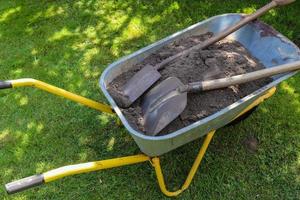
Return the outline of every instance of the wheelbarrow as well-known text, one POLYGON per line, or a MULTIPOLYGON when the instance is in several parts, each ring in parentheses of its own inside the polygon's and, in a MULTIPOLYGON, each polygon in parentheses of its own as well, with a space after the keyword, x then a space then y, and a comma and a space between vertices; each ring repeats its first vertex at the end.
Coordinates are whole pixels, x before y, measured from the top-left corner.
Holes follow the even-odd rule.
MULTIPOLYGON (((145 162, 149 162, 154 167, 160 189, 166 196, 177 196, 188 188, 197 170, 213 136, 216 130, 230 123, 236 119, 248 113, 266 99, 272 96, 276 90, 276 85, 294 75, 296 72, 279 75, 272 77, 273 81, 243 98, 221 110, 209 116, 181 129, 163 136, 147 136, 135 129, 130 125, 120 109, 107 91, 107 87, 112 80, 122 73, 130 69, 132 65, 138 63, 151 54, 161 48, 177 40, 190 36, 203 34, 207 32, 219 33, 242 18, 243 14, 225 14, 210 18, 204 21, 200 22, 174 34, 129 55, 122 58, 108 66, 100 78, 99 84, 104 94, 108 100, 111 106, 96 102, 40 81, 32 79, 23 79, 0 82, 0 89, 21 87, 28 86, 37 88, 66 98, 103 112, 117 115, 142 152, 142 154, 105 160, 66 166, 6 184, 6 191, 10 194, 14 193, 39 185, 57 180, 67 176, 117 167, 145 162), (203 136, 205 136, 203 144, 182 187, 176 191, 168 191, 166 186, 161 168, 159 156, 203 136)), ((256 20, 230 35, 228 37, 239 42, 245 46, 251 54, 267 67, 267 68, 300 60, 300 51, 298 47, 285 37, 268 25, 256 20)))

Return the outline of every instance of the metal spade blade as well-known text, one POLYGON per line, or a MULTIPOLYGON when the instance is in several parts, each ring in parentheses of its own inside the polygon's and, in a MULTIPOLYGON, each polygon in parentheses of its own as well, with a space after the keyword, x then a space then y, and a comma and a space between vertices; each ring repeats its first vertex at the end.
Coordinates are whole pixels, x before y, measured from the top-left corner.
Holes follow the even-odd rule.
POLYGON ((124 106, 122 107, 128 107, 139 97, 153 85, 156 81, 160 79, 161 75, 153 66, 149 65, 147 65, 138 72, 123 86, 122 90, 123 96, 127 98, 127 100, 123 102, 119 104, 124 106))
POLYGON ((186 106, 187 102, 187 92, 182 93, 177 90, 180 86, 185 86, 178 78, 174 77, 170 77, 162 82, 162 83, 153 88, 150 92, 146 94, 143 100, 142 106, 142 110, 144 121, 144 126, 146 134, 153 136, 157 134, 166 126, 182 113, 186 106))

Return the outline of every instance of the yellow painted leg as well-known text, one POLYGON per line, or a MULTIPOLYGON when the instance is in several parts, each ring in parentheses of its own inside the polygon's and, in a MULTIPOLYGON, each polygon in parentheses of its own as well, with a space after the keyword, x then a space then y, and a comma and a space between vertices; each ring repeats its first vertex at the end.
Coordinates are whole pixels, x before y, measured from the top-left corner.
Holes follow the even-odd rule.
POLYGON ((173 192, 167 190, 164 179, 160 164, 160 160, 158 157, 152 158, 152 163, 155 169, 156 174, 159 186, 162 192, 167 196, 176 196, 178 195, 188 188, 193 178, 196 173, 199 166, 201 162, 213 136, 215 132, 216 131, 213 131, 208 134, 207 135, 199 152, 196 158, 188 175, 184 183, 181 188, 181 189, 178 190, 173 192))

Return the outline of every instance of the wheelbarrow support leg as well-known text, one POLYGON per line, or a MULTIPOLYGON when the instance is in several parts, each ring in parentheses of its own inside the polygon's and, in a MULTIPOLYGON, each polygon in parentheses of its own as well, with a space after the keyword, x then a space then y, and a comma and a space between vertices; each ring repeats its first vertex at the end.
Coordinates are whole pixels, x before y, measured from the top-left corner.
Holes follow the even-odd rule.
MULTIPOLYGON (((170 197, 173 196, 177 196, 180 194, 189 187, 193 178, 197 171, 207 149, 214 135, 215 131, 212 131, 208 134, 207 134, 205 139, 196 158, 188 175, 184 183, 180 189, 176 191, 172 192, 167 190, 163 174, 161 168, 160 161, 159 157, 155 157, 151 159, 153 167, 155 168, 155 170, 159 186, 163 194, 170 197)), ((275 92, 276 91, 276 87, 269 89, 266 93, 259 98, 254 101, 242 112, 233 119, 233 120, 244 114, 253 108, 261 103, 266 99, 267 99, 272 96, 275 92)))
POLYGON ((214 136, 215 131, 211 131, 205 138, 205 139, 195 160, 187 177, 184 183, 181 188, 181 189, 178 190, 173 192, 167 190, 163 175, 160 164, 160 160, 159 157, 152 158, 152 164, 155 169, 156 174, 159 186, 163 194, 170 197, 172 196, 176 196, 180 194, 185 190, 188 188, 196 173, 200 164, 209 145, 213 136, 214 136))
POLYGON ((107 105, 97 102, 92 100, 73 93, 69 92, 65 90, 51 85, 41 81, 29 78, 24 78, 26 79, 21 79, 5 81, 0 81, 0 89, 5 89, 21 87, 34 87, 59 96, 61 96, 68 99, 81 104, 100 111, 112 114, 114 113, 111 107, 107 105))

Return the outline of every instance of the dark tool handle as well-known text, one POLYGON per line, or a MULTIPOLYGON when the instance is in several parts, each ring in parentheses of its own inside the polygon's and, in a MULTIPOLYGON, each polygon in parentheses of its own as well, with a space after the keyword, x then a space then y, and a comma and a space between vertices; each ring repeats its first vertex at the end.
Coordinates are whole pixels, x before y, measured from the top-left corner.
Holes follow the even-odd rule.
POLYGON ((0 81, 0 89, 5 89, 12 88, 12 83, 9 81, 0 81))
POLYGON ((250 15, 248 15, 243 18, 237 23, 231 26, 217 35, 201 43, 183 51, 168 58, 164 60, 160 63, 154 66, 154 68, 158 70, 161 69, 167 64, 175 59, 188 54, 192 51, 200 49, 203 49, 219 41, 242 27, 255 19, 256 19, 271 9, 277 6, 281 6, 286 5, 295 1, 296 0, 274 0, 269 3, 258 10, 254 13, 250 15))
POLYGON ((13 194, 27 189, 33 187, 40 185, 44 183, 44 177, 41 173, 40 175, 36 175, 32 176, 22 179, 9 183, 5 185, 5 188, 8 194, 13 194))
POLYGON ((195 92, 211 90, 223 88, 233 85, 241 84, 263 78, 268 77, 279 74, 293 71, 300 70, 300 61, 296 61, 291 63, 285 64, 270 68, 256 71, 245 74, 238 75, 226 78, 224 78, 212 80, 191 83, 183 87, 179 88, 180 93, 181 92, 195 92))

